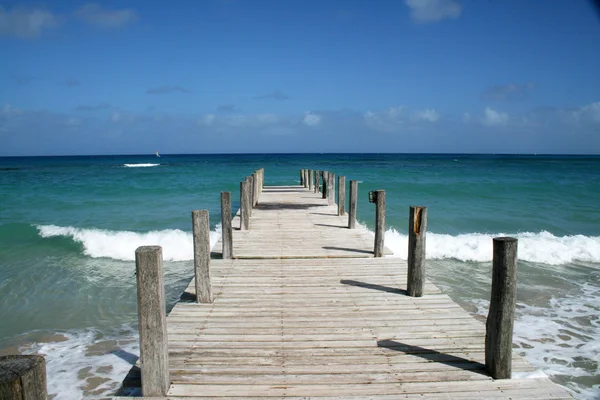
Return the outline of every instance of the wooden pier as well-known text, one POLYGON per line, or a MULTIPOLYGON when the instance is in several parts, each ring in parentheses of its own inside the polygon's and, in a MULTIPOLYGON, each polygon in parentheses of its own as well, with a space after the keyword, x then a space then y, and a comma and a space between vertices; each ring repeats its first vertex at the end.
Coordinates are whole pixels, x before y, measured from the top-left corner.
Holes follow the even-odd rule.
MULTIPOLYGON (((313 186, 313 173, 303 173, 301 186, 263 187, 260 174, 250 186, 258 201, 251 211, 243 208, 232 221, 232 259, 221 259, 221 242, 214 247, 210 265, 210 281, 213 302, 196 303, 196 285, 193 280, 166 319, 166 330, 168 341, 168 392, 151 398, 220 399, 236 398, 337 399, 571 399, 564 389, 545 378, 517 379, 493 379, 485 365, 485 324, 475 319, 429 281, 424 280, 423 297, 410 297, 407 292, 407 262, 393 257, 374 257, 374 236, 358 225, 352 230, 348 215, 313 186), (239 230, 243 212, 250 212, 248 229, 239 230)), ((534 370, 522 357, 512 354, 512 373, 526 373, 534 370)), ((383 255, 392 254, 384 247, 383 255)))

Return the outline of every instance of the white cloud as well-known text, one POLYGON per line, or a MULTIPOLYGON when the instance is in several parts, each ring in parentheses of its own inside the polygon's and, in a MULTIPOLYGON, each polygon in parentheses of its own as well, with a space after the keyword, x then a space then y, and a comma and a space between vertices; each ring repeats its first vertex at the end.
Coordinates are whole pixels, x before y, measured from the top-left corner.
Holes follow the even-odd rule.
POLYGON ((55 27, 59 24, 59 18, 52 14, 51 12, 36 8, 13 8, 9 11, 0 5, 0 35, 20 37, 21 38, 34 38, 39 36, 43 30, 55 27))
POLYGON ((65 120, 65 124, 68 126, 73 127, 77 127, 81 125, 82 121, 80 118, 72 117, 70 117, 65 120))
POLYGON ((11 104, 5 103, 0 110, 0 115, 6 116, 10 116, 19 115, 23 113, 24 112, 20 109, 10 105, 11 104))
POLYGON ((306 126, 313 127, 320 125, 320 124, 322 120, 322 116, 318 114, 310 112, 306 112, 304 118, 303 117, 303 122, 306 126))
POLYGON ((198 120, 198 124, 201 126, 212 126, 223 129, 230 128, 259 128, 278 124, 279 120, 278 115, 266 113, 268 114, 246 115, 223 115, 207 114, 198 120))
POLYGON ((502 126, 507 124, 509 117, 507 113, 498 112, 494 110, 487 106, 484 112, 484 116, 481 121, 483 125, 490 126, 502 126))
POLYGON ((110 121, 116 124, 117 123, 134 122, 136 119, 136 114, 130 112, 122 111, 113 111, 110 116, 110 121))
POLYGON ((96 3, 89 3, 84 5, 75 12, 76 16, 90 24, 102 28, 117 28, 138 20, 137 13, 131 9, 109 10, 103 9, 101 5, 96 3))
POLYGON ((405 4, 411 9, 411 18, 417 22, 432 22, 442 20, 447 18, 451 18, 455 19, 459 17, 462 11, 461 5, 456 0, 405 0, 405 4))
POLYGON ((197 122, 201 125, 207 126, 211 126, 215 120, 216 119, 216 115, 212 114, 207 114, 205 115, 197 122))
POLYGON ((256 116, 256 120, 261 123, 270 124, 274 124, 278 122, 278 117, 274 114, 261 114, 256 116))
POLYGON ((575 111, 577 121, 590 122, 600 122, 600 102, 595 102, 583 107, 579 110, 575 111))
POLYGON ((432 109, 427 109, 425 110, 416 112, 414 115, 417 120, 423 120, 428 121, 433 123, 434 122, 438 121, 440 117, 436 110, 432 109))
POLYGON ((364 120, 367 126, 375 130, 386 132, 394 132, 407 129, 417 129, 425 123, 433 123, 440 120, 440 114, 434 109, 415 110, 413 111, 404 106, 398 106, 396 107, 391 107, 385 110, 378 112, 369 111, 364 114, 364 120))

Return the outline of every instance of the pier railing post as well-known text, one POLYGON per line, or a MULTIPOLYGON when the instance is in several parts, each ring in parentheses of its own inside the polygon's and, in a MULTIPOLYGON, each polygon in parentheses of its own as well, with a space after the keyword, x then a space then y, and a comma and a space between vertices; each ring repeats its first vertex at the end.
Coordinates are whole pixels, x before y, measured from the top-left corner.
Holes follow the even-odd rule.
POLYGON ((231 192, 221 192, 221 215, 222 219, 221 223, 222 229, 222 259, 232 259, 232 231, 231 208, 231 192))
POLYGON ((329 172, 328 183, 327 196, 329 205, 334 205, 335 203, 335 197, 334 199, 335 193, 335 173, 331 172, 329 172))
POLYGON ((310 169, 308 174, 309 178, 309 190, 312 191, 313 189, 313 175, 314 171, 311 169, 310 169))
POLYGON ((301 169, 300 172, 300 186, 304 186, 304 169, 301 169))
POLYGON ((254 198, 254 194, 253 190, 254 186, 253 181, 254 181, 253 176, 248 176, 247 178, 246 176, 246 181, 248 189, 247 189, 249 194, 248 203, 248 208, 249 212, 248 214, 251 218, 253 211, 254 198))
POLYGON ((240 230, 247 230, 249 223, 249 204, 248 195, 249 197, 247 180, 243 180, 245 181, 240 182, 240 230))
POLYGON ((138 312, 142 395, 148 397, 161 397, 166 395, 170 385, 169 367, 167 341, 166 314, 166 306, 164 286, 164 276, 162 250, 161 246, 141 246, 135 250, 136 267, 138 312))
POLYGON ((358 181, 354 180, 350 180, 350 187, 349 206, 349 210, 348 229, 355 229, 356 222, 357 208, 358 185, 358 181))
POLYGON ((343 176, 338 176, 338 216, 342 216, 345 215, 345 177, 343 176))
POLYGON ((319 192, 320 188, 320 179, 321 171, 317 170, 315 176, 315 183, 314 192, 317 193, 319 192))
POLYGON ((46 368, 44 357, 37 355, 9 355, 0 357, 0 399, 13 400, 47 400, 47 391, 46 368))
POLYGON ((408 245, 407 280, 407 292, 409 296, 416 297, 423 297, 425 278, 426 246, 427 207, 417 206, 411 206, 410 209, 408 233, 408 245))
POLYGON ((493 379, 511 379, 512 351, 512 343, 516 296, 517 254, 518 242, 516 238, 506 237, 493 238, 493 263, 491 296, 488 316, 486 323, 485 354, 485 366, 493 379))
POLYGON ((259 172, 255 171, 252 175, 253 179, 252 188, 253 193, 252 200, 252 207, 255 207, 258 203, 258 188, 259 182, 258 173, 259 172))
POLYGON ((209 214, 208 210, 197 210, 192 211, 193 229, 195 280, 196 297, 198 303, 210 303, 213 301, 211 284, 210 269, 210 233, 209 214))
POLYGON ((322 198, 325 199, 327 198, 327 190, 328 180, 329 174, 328 176, 328 171, 322 171, 322 182, 323 180, 322 187, 322 198))
POLYGON ((386 199, 385 190, 375 190, 376 216, 376 224, 374 244, 374 257, 383 257, 384 249, 385 228, 386 206, 386 199))
POLYGON ((305 183, 304 187, 307 188, 309 187, 309 170, 307 169, 305 169, 305 183))

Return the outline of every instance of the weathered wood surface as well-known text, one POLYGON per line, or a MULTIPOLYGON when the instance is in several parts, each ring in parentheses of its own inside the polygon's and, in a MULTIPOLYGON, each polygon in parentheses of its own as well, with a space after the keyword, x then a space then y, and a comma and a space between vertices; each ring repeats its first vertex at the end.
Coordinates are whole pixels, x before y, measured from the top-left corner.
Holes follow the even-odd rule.
MULTIPOLYGON (((171 383, 168 399, 309 399, 465 399, 570 398, 566 391, 544 378, 494 381, 485 368, 485 327, 482 321, 475 319, 429 281, 424 283, 424 297, 407 297, 407 263, 392 257, 372 258, 373 235, 358 226, 352 230, 347 228, 348 218, 337 216, 337 208, 310 190, 297 186, 266 187, 252 217, 250 231, 234 231, 234 260, 213 259, 211 263, 214 303, 178 302, 167 318, 171 383)), ((521 356, 513 355, 512 367, 513 372, 529 372, 534 370, 521 356)), ((195 298, 195 284, 192 280, 182 298, 195 298)))
MULTIPOLYGON (((337 204, 328 205, 328 199, 322 199, 320 195, 300 186, 266 186, 261 196, 261 201, 253 211, 249 221, 250 229, 245 231, 233 230, 233 258, 280 258, 361 257, 373 257, 373 234, 362 227, 357 226, 357 229, 348 229, 348 216, 338 216, 337 204)), ((221 258, 221 244, 219 243, 213 248, 213 257, 221 258)), ((240 226, 237 217, 233 221, 233 226, 240 226)), ((391 255, 391 251, 385 247, 384 254, 391 255)))
POLYGON ((161 396, 166 394, 170 384, 167 335, 164 282, 164 274, 162 252, 161 246, 142 246, 137 248, 135 253, 138 307, 138 319, 142 384, 142 394, 149 396, 161 396))
POLYGON ((47 400, 46 366, 44 357, 36 355, 9 355, 0 357, 0 399, 5 400, 47 400))

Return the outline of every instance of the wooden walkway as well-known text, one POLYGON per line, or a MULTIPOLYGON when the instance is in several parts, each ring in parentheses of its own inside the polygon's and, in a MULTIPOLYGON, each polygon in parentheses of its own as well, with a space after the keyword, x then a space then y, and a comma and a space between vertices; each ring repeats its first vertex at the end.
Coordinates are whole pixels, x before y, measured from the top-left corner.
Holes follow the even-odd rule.
MULTIPOLYGON (((249 231, 234 230, 233 260, 212 259, 211 268, 214 304, 179 301, 167 318, 171 385, 166 398, 173 399, 245 398, 330 399, 571 399, 565 390, 545 378, 492 380, 483 367, 485 327, 428 281, 422 298, 406 296, 406 262, 395 258, 372 258, 373 235, 362 228, 347 230, 347 217, 337 217, 337 208, 307 189, 296 187, 266 187, 252 216, 249 231)), ((513 355, 513 372, 526 372, 534 370, 523 358, 513 355)), ((194 296, 194 281, 185 291, 194 296)), ((232 225, 239 228, 237 216, 232 225)))

